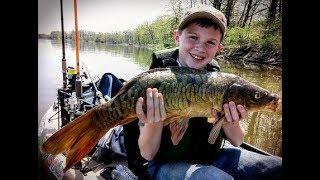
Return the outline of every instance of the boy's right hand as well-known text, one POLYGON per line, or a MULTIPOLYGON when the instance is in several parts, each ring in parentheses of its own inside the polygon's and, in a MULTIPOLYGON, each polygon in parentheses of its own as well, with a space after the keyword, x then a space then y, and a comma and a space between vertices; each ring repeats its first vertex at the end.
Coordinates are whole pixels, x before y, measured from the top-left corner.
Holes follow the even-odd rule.
POLYGON ((136 104, 136 112, 137 116, 142 123, 139 127, 140 133, 138 141, 141 156, 149 161, 153 159, 159 149, 162 135, 163 125, 163 120, 166 119, 166 115, 163 98, 162 94, 157 92, 159 91, 155 88, 148 88, 146 91, 146 99, 143 99, 141 96, 138 100, 136 104), (146 100, 146 113, 144 113, 143 108, 144 100, 146 100))
POLYGON ((161 93, 160 94, 156 88, 148 88, 146 91, 146 98, 147 112, 145 113, 143 112, 143 108, 142 108, 144 100, 142 97, 139 98, 136 104, 136 113, 138 118, 144 123, 149 123, 162 122, 165 118, 166 120, 166 115, 163 98, 163 96, 161 93))

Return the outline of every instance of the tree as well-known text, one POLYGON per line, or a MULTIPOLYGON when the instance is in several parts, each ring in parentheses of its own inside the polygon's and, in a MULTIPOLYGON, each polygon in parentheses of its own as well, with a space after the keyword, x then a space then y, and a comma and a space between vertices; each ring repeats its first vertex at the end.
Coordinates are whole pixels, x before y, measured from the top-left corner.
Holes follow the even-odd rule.
POLYGON ((254 15, 259 15, 259 16, 263 15, 265 10, 267 10, 267 6, 269 5, 262 3, 266 0, 246 0, 244 6, 243 10, 237 24, 242 27, 245 27, 247 23, 248 24, 250 25, 254 15), (249 20, 249 24, 248 22, 249 20))
POLYGON ((239 25, 241 25, 244 18, 248 3, 248 0, 246 0, 244 4, 244 8, 243 9, 240 17, 237 23, 239 25))
MULTIPOLYGON (((145 27, 146 29, 146 30, 150 37, 151 41, 152 44, 155 44, 155 40, 154 35, 155 37, 154 32, 154 31, 151 24, 150 26, 147 22, 145 27)), ((148 45, 150 42, 150 41, 148 41, 148 45)))
POLYGON ((271 0, 270 5, 268 12, 268 17, 267 22, 269 23, 273 23, 275 21, 277 9, 278 4, 279 0, 271 0))
POLYGON ((227 0, 227 3, 225 13, 227 21, 227 25, 231 24, 230 23, 232 13, 233 7, 233 1, 235 0, 227 0))
POLYGON ((278 18, 280 19, 282 16, 282 0, 279 0, 278 8, 279 6, 278 11, 278 18))
POLYGON ((52 31, 50 34, 50 38, 53 39, 61 39, 61 32, 59 31, 52 31))
POLYGON ((217 9, 221 10, 221 8, 222 0, 209 0, 209 1, 212 5, 214 7, 217 9))
MULTIPOLYGON (((175 18, 176 23, 178 24, 179 22, 179 20, 182 14, 182 4, 181 0, 170 0, 170 3, 171 9, 175 18)), ((191 3, 192 4, 192 0, 191 3)), ((192 5, 190 6, 192 7, 192 5)))
POLYGON ((242 21, 241 27, 244 27, 249 17, 249 14, 252 7, 252 1, 254 0, 248 0, 247 8, 246 11, 243 22, 242 21))
POLYGON ((215 8, 220 10, 221 8, 222 0, 214 0, 213 5, 215 8))

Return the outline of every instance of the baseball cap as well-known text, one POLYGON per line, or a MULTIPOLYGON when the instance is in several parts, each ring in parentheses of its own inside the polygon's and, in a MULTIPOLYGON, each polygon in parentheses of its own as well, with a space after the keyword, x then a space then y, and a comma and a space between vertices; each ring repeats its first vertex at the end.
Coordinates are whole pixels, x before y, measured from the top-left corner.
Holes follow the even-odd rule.
POLYGON ((209 19, 213 21, 218 25, 222 32, 222 37, 224 37, 227 27, 227 21, 225 16, 221 11, 217 9, 212 6, 204 5, 198 5, 187 10, 182 17, 178 27, 178 30, 182 30, 182 27, 189 23, 191 21, 198 18, 204 18, 209 19))

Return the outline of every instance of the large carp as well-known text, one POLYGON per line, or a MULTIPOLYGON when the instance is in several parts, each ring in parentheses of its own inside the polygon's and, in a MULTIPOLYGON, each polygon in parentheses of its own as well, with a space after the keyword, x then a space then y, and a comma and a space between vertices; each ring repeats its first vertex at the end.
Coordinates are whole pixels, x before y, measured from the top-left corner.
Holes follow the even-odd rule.
MULTIPOLYGON (((227 73, 206 71, 180 67, 172 67, 170 68, 160 68, 149 70, 138 75, 124 85, 116 96, 106 103, 95 107, 83 115, 78 117, 51 136, 47 140, 41 147, 42 152, 53 154, 65 153, 67 157, 64 172, 66 171, 92 150, 102 136, 111 128, 115 126, 128 123, 137 119, 135 107, 138 98, 142 96, 145 100, 147 88, 157 88, 159 92, 163 94, 164 101, 167 117, 164 121, 164 126, 174 121, 181 121, 193 117, 212 117, 210 109, 214 108, 218 111, 222 112, 224 103, 231 101, 242 105, 249 111, 267 110, 276 111, 279 105, 279 97, 260 87, 236 75, 227 73)), ((221 126, 222 123, 216 123, 216 126, 221 126)), ((215 129, 220 130, 220 127, 215 129)))

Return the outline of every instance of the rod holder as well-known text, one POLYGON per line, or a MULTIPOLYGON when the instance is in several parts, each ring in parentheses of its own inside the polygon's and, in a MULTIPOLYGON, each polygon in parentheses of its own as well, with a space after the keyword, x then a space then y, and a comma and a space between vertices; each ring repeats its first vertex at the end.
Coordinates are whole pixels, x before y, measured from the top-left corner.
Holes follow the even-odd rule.
POLYGON ((82 82, 80 78, 77 78, 75 82, 76 97, 79 98, 81 97, 82 93, 82 83, 81 85, 82 82))

